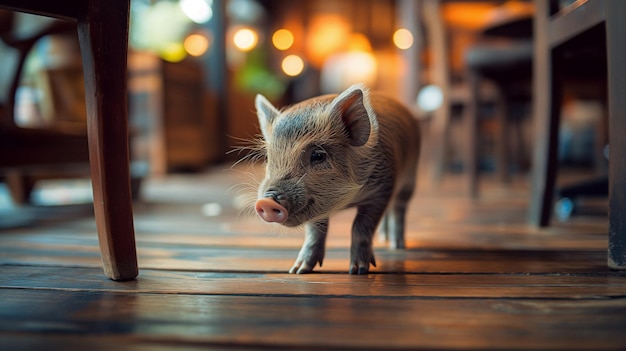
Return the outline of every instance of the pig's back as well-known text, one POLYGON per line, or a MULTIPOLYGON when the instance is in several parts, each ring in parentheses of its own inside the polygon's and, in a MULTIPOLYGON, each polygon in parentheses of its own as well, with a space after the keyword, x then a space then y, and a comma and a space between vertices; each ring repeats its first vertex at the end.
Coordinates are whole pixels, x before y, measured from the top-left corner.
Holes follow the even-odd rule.
POLYGON ((418 122, 407 108, 396 100, 390 97, 384 95, 372 93, 370 99, 373 108, 377 116, 379 127, 379 142, 385 157, 394 160, 396 172, 414 174, 417 161, 420 149, 420 132, 418 122))

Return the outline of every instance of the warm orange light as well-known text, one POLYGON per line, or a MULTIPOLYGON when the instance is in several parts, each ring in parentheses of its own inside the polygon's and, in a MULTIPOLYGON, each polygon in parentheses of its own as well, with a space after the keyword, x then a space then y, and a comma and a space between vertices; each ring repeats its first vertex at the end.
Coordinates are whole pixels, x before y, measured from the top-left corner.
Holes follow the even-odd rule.
POLYGON ((349 41, 351 30, 350 25, 346 18, 342 16, 334 14, 317 14, 310 18, 305 45, 306 53, 308 61, 314 66, 321 67, 326 59, 330 56, 347 48, 346 45, 349 41))
POLYGON ((272 39, 273 44, 277 49, 282 50, 287 50, 292 46, 294 42, 294 37, 290 30, 284 29, 279 29, 273 34, 272 39))
POLYGON ((258 41, 258 37, 257 33, 253 30, 248 28, 243 28, 236 31, 233 38, 233 42, 237 48, 243 51, 249 51, 253 49, 257 45, 258 41))
POLYGON ((485 26, 488 22, 490 17, 495 14, 497 8, 504 9, 505 5, 498 5, 494 3, 486 2, 447 2, 442 6, 441 15, 445 23, 452 28, 462 28, 466 30, 477 30, 485 26))
POLYGON ((195 33, 197 34, 191 34, 184 39, 183 45, 185 49, 189 55, 198 57, 204 54, 207 50, 209 46, 209 42, 207 37, 203 35, 195 33))
POLYGON ((373 51, 369 40, 364 34, 360 33, 354 33, 350 36, 350 40, 348 44, 348 51, 370 52, 373 51))
POLYGON ((405 50, 409 48, 413 45, 413 37, 412 33, 408 30, 404 28, 403 28, 396 30, 393 35, 393 41, 394 45, 400 49, 405 50))
POLYGON ((296 76, 303 72, 304 64, 303 59, 296 55, 289 55, 283 59, 281 67, 285 74, 289 76, 296 76))

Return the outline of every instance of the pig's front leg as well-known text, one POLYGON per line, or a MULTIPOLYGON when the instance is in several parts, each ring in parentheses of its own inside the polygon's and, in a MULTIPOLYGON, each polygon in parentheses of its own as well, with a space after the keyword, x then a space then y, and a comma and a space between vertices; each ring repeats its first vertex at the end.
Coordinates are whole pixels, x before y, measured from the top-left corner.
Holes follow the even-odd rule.
POLYGON ((317 263, 321 268, 325 252, 325 243, 327 235, 329 219, 327 218, 314 222, 307 222, 305 225, 305 240, 301 248, 295 263, 288 273, 298 273, 296 274, 311 273, 317 263))
POLYGON ((372 242, 375 230, 383 215, 386 206, 378 204, 359 205, 356 217, 353 224, 351 242, 351 261, 349 271, 350 274, 367 274, 369 271, 369 265, 372 264, 375 268, 376 264, 373 251, 372 242))

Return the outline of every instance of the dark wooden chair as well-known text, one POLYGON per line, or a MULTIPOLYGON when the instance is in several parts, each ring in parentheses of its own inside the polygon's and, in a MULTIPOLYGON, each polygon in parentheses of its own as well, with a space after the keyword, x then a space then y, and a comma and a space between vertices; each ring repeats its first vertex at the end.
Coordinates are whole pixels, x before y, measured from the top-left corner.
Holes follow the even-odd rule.
POLYGON ((608 180, 609 206, 609 225, 608 266, 614 269, 626 269, 626 98, 626 64, 626 42, 623 38, 626 34, 626 2, 619 0, 579 0, 563 9, 559 9, 557 1, 543 0, 535 0, 537 14, 534 23, 535 42, 533 75, 534 85, 533 113, 536 120, 535 136, 536 140, 533 161, 532 189, 529 210, 529 223, 539 226, 548 226, 552 215, 557 165, 558 131, 561 109, 563 62, 565 48, 575 48, 579 50, 590 44, 584 40, 591 34, 600 32, 605 40, 607 89, 608 95, 608 133, 610 149, 608 180))
MULTIPOLYGON (((94 209, 102 258, 105 274, 112 279, 121 281, 134 279, 138 272, 132 213, 132 202, 129 171, 128 121, 126 77, 128 44, 129 0, 110 1, 106 0, 0 0, 0 8, 57 18, 76 22, 82 57, 87 111, 87 141, 82 136, 58 131, 18 131, 12 126, 3 126, 0 138, 2 147, 0 161, 0 169, 9 169, 13 167, 36 166, 85 160, 84 146, 87 142, 93 188, 94 209)), ((5 114, 11 114, 14 107, 10 104, 2 109, 5 114)))
POLYGON ((17 53, 17 63, 12 75, 7 96, 3 98, 0 113, 0 149, 2 153, 0 160, 0 176, 8 185, 15 203, 24 204, 30 202, 30 195, 36 182, 40 176, 70 176, 87 174, 89 170, 89 160, 86 128, 83 123, 54 123, 39 127, 31 126, 21 126, 17 124, 18 111, 24 109, 17 100, 26 61, 38 41, 49 36, 67 37, 75 40, 76 25, 68 21, 56 20, 29 34, 16 35, 13 27, 15 12, 6 10, 0 10, 0 21, 2 25, 0 37, 7 46, 17 53))
POLYGON ((497 125, 497 131, 494 137, 495 161, 495 169, 501 182, 506 183, 509 179, 509 167, 513 158, 518 159, 519 168, 523 168, 525 163, 524 158, 525 150, 523 138, 521 134, 523 114, 513 112, 523 110, 524 105, 530 105, 532 56, 533 51, 532 40, 532 15, 524 13, 512 15, 489 24, 483 29, 477 43, 469 47, 465 54, 466 73, 469 92, 464 113, 468 133, 465 162, 467 170, 470 196, 478 197, 479 162, 480 118, 483 114, 480 84, 484 81, 490 81, 496 88, 496 97, 493 101, 492 114, 497 125), (508 152, 513 141, 517 143, 516 152, 508 152))
MULTIPOLYGON (((510 106, 522 102, 528 104, 530 100, 530 75, 532 60, 532 15, 526 10, 502 14, 474 34, 477 42, 469 46, 465 55, 462 71, 453 73, 448 60, 449 48, 445 25, 442 19, 441 8, 445 1, 433 0, 424 3, 427 26, 433 51, 433 80, 444 92, 443 106, 434 112, 431 127, 432 151, 431 178, 436 183, 442 178, 448 155, 447 144, 451 138, 452 110, 463 119, 464 130, 459 153, 467 179, 467 188, 470 195, 475 198, 478 194, 480 123, 486 106, 491 106, 493 110, 492 114, 498 125, 498 130, 494 136, 495 168, 503 182, 508 181, 508 166, 515 156, 520 160, 519 165, 527 164, 520 156, 524 153, 509 153, 506 146, 511 134, 520 129, 508 128, 512 121, 518 121, 522 118, 511 119, 510 106)), ((517 134, 517 147, 522 152, 522 136, 517 134)))

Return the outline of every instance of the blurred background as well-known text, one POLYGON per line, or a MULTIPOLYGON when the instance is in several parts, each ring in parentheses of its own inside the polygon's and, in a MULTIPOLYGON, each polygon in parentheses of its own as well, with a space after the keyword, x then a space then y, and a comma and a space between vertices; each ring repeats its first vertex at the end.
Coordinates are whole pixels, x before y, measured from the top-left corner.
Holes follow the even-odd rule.
MULTIPOLYGON (((365 82, 370 88, 396 96, 415 112, 425 134, 423 161, 428 162, 434 182, 448 173, 466 172, 471 161, 465 155, 468 136, 467 113, 472 91, 479 93, 477 155, 477 170, 486 174, 497 172, 525 176, 529 171, 533 136, 531 112, 532 20, 534 10, 532 1, 342 0, 132 0, 131 7, 128 66, 129 108, 132 170, 136 179, 179 173, 200 172, 216 164, 234 161, 244 155, 229 152, 259 134, 253 100, 256 94, 263 94, 277 106, 285 106, 319 94, 336 93, 357 82, 365 82), (475 81, 477 71, 482 79, 475 81)), ((81 62, 75 29, 57 30, 38 37, 27 51, 13 97, 11 85, 20 62, 20 48, 15 39, 34 37, 59 21, 27 14, 3 12, 1 20, 0 80, 4 125, 11 124, 21 128, 85 129, 85 109, 81 62)), ((604 112, 603 103, 592 94, 594 85, 586 84, 587 90, 565 90, 559 154, 561 163, 579 168, 600 169, 606 165, 596 154, 606 144, 598 128, 604 112)), ((1 174, 5 203, 42 201, 36 182, 49 178, 66 178, 55 167, 32 174, 15 168, 1 174)), ((89 196, 89 190, 75 194, 61 192, 60 199, 89 196)), ((560 1, 558 5, 566 7, 572 1, 560 1)))

